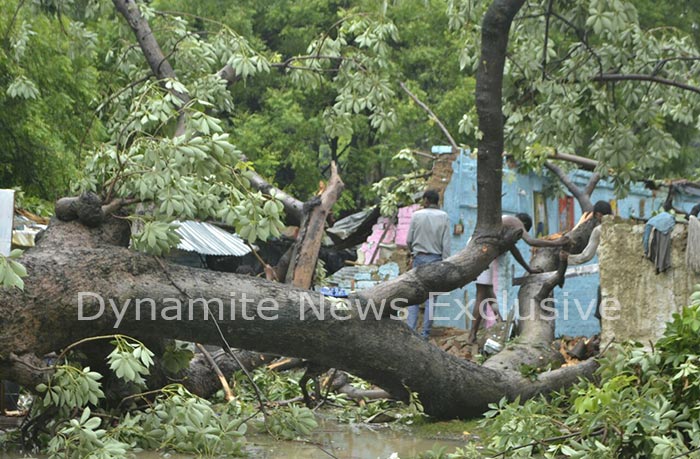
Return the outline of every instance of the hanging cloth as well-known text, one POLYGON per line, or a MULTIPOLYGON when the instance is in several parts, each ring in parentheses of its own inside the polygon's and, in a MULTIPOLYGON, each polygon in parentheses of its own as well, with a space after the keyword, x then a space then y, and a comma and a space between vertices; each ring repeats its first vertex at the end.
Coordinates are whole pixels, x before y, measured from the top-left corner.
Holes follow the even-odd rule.
POLYGON ((675 217, 667 212, 663 212, 648 220, 645 226, 643 237, 643 241, 644 255, 654 263, 656 267, 656 273, 658 274, 667 270, 671 267, 671 232, 675 224, 675 217))

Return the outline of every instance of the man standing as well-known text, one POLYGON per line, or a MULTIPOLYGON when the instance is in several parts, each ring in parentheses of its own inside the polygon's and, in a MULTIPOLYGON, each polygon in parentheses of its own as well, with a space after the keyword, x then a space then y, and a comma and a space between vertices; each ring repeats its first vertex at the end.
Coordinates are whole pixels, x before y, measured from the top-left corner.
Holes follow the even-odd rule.
MULTIPOLYGON (((600 243, 601 235, 601 228, 600 223, 604 215, 613 215, 612 208, 609 202, 601 200, 595 203, 592 215, 587 213, 582 216, 581 221, 586 221, 590 218, 596 219, 597 225, 592 231, 587 245, 582 252, 578 254, 570 255, 565 251, 560 252, 560 259, 564 266, 575 265, 579 265, 587 262, 597 255, 597 250, 600 243)), ((600 308, 602 298, 600 284, 597 293, 597 304, 595 313, 595 317, 599 320, 601 319, 600 308)))
MULTIPOLYGON (((472 313, 470 331, 468 343, 476 343, 478 330, 482 320, 486 314, 486 307, 490 306, 498 322, 503 321, 498 305, 497 298, 494 288, 494 284, 498 279, 500 269, 504 269, 509 261, 507 253, 504 253, 491 262, 488 268, 479 275, 476 280, 476 301, 472 313)), ((512 227, 521 224, 523 228, 523 235, 528 235, 528 232, 532 226, 532 219, 528 214, 522 213, 516 214, 517 222, 511 216, 503 216, 504 226, 510 223, 512 227)), ((517 247, 513 246, 511 252, 515 258, 525 269, 528 273, 532 273, 533 271, 523 258, 517 247)))
MULTIPOLYGON (((444 259, 449 257, 451 240, 450 233, 450 222, 447 213, 439 209, 439 195, 437 191, 430 189, 423 194, 422 203, 423 208, 415 212, 412 217, 407 238, 407 243, 413 259, 412 268, 444 259)), ((423 327, 421 336, 428 341, 432 324, 433 308, 429 299, 425 304, 423 327)), ((413 330, 417 329, 419 310, 419 305, 408 306, 408 324, 413 330)))
MULTIPOLYGON (((502 320, 493 286, 494 280, 498 278, 498 271, 508 262, 507 254, 504 253, 493 261, 486 270, 481 273, 476 280, 476 302, 473 309, 468 343, 476 343, 478 330, 486 311, 485 307, 490 306, 498 321, 502 320)), ((565 236, 554 240, 539 239, 531 237, 528 233, 532 226, 532 219, 527 213, 519 213, 514 216, 506 215, 502 217, 502 226, 522 230, 521 237, 530 247, 559 247, 568 243, 569 239, 565 236)), ((509 249, 510 253, 521 266, 530 274, 541 273, 541 269, 533 269, 524 259, 517 247, 513 244, 509 249)))

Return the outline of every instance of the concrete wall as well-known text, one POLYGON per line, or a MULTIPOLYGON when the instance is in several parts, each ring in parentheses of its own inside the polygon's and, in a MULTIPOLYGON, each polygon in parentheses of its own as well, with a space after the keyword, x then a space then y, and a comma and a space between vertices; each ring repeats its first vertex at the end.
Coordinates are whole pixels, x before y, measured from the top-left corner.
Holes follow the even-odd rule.
MULTIPOLYGON (((673 269, 668 273, 655 275, 652 263, 642 258, 641 236, 644 225, 621 221, 614 226, 605 223, 600 263, 597 257, 586 265, 576 268, 582 275, 568 278, 564 289, 555 288, 555 304, 557 309, 556 336, 591 336, 601 332, 599 321, 594 317, 599 281, 605 297, 617 297, 623 308, 621 321, 603 321, 603 333, 605 340, 615 336, 617 340, 633 339, 643 341, 658 338, 671 314, 684 306, 694 283, 700 283, 700 279, 685 272, 685 225, 676 225, 673 248, 673 269), (598 269, 603 277, 599 280, 598 269)), ((529 213, 534 219, 533 237, 538 225, 546 228, 548 233, 568 230, 567 220, 560 209, 560 197, 547 195, 548 183, 544 176, 532 173, 522 174, 504 164, 502 196, 503 214, 529 213), (540 207, 547 210, 535 212, 535 193, 541 193, 544 199, 540 207)), ((453 164, 453 175, 445 190, 442 207, 449 215, 453 227, 461 222, 464 226, 464 233, 452 236, 452 254, 465 247, 476 225, 477 208, 476 161, 469 151, 462 151, 453 164)), ((625 218, 648 218, 664 204, 666 189, 658 193, 646 188, 640 183, 632 184, 629 194, 623 199, 617 199, 612 183, 602 180, 593 193, 592 200, 609 200, 617 216, 625 218)), ((469 328, 464 311, 475 297, 475 283, 438 296, 435 312, 435 325, 469 328)), ((337 274, 334 284, 349 289, 363 289, 399 274, 398 264, 390 263, 383 268, 387 272, 377 273, 378 267, 346 268, 337 274)), ((517 287, 512 287, 512 278, 524 275, 524 269, 506 254, 494 286, 503 316, 517 305, 517 287)), ((401 209, 396 229, 392 224, 381 244, 404 244, 410 216, 416 205, 401 209)), ((365 264, 369 262, 389 221, 382 219, 373 229, 373 233, 362 248, 366 255, 365 264)), ((687 210, 700 201, 700 197, 681 194, 674 201, 675 207, 687 210)), ((570 174, 571 181, 584 187, 590 177, 589 172, 577 170, 570 174)), ((575 224, 582 214, 579 204, 574 201, 572 216, 575 224)), ((518 247, 527 260, 530 256, 530 247, 520 240, 518 247)), ((450 153, 450 147, 434 147, 433 152, 439 154, 450 153)), ((386 257, 381 254, 377 258, 385 262, 386 257)))
MULTIPOLYGON (((555 289, 555 298, 557 310, 556 335, 590 336, 600 332, 599 322, 593 315, 597 301, 598 275, 593 268, 594 273, 566 279, 565 289, 555 289)), ((543 193, 546 217, 534 222, 532 236, 539 223, 548 228, 548 234, 570 229, 561 227, 559 222, 565 221, 559 211, 560 197, 547 195, 547 180, 540 174, 521 174, 504 164, 502 196, 502 209, 504 214, 529 213, 535 221, 535 193, 543 193)), ((452 179, 446 189, 442 206, 449 214, 453 227, 461 220, 464 225, 464 233, 452 237, 452 252, 455 253, 465 247, 475 227, 477 214, 476 159, 465 149, 454 162, 452 179)), ((629 193, 624 199, 617 199, 612 182, 601 180, 593 194, 592 200, 610 200, 616 215, 623 217, 648 218, 663 205, 667 189, 657 192, 646 189, 642 183, 633 183, 629 193)), ((462 310, 464 304, 475 297, 475 284, 464 287, 439 297, 442 305, 436 311, 436 325, 467 327, 462 310)), ((524 275, 524 270, 508 255, 509 261, 499 274, 497 294, 502 313, 506 314, 517 302, 517 289, 512 287, 512 277, 524 275)), ((699 197, 680 194, 674 201, 674 206, 687 210, 700 201, 699 197)), ((576 170, 569 174, 573 182, 584 187, 592 173, 576 170)), ((531 250, 522 240, 517 246, 528 261, 531 250)), ((582 213, 579 205, 575 202, 573 212, 573 222, 577 222, 582 213)), ((450 152, 450 147, 433 147, 433 153, 445 154, 450 152)), ((598 261, 595 257, 588 265, 597 265, 598 261)))
POLYGON ((603 301, 612 306, 615 300, 620 304, 619 315, 610 310, 610 317, 602 319, 602 328, 601 339, 605 343, 613 339, 617 342, 632 340, 648 345, 662 336, 666 323, 671 319, 672 315, 688 304, 693 285, 700 283, 700 275, 692 272, 686 267, 685 259, 687 239, 687 224, 677 223, 672 232, 672 249, 671 260, 672 266, 668 271, 657 274, 653 263, 643 256, 642 241, 644 225, 627 220, 606 220, 602 226, 601 243, 598 253, 600 264, 600 279, 603 301))

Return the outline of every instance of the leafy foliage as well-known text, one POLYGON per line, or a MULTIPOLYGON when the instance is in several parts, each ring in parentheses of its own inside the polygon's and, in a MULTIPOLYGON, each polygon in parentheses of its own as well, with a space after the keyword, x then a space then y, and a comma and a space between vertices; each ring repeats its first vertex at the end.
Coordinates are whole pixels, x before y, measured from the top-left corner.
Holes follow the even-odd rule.
POLYGON ((276 410, 267 418, 266 423, 268 429, 271 434, 279 438, 290 440, 302 436, 308 436, 318 425, 312 411, 305 407, 300 407, 293 405, 286 407, 282 407, 276 410))
MULTIPOLYGON (((398 203, 420 185, 415 163, 399 166, 390 158, 407 146, 424 149, 443 140, 433 121, 398 89, 399 80, 436 111, 461 144, 473 144, 479 139, 473 93, 479 45, 480 22, 488 2, 472 0, 382 2, 317 0, 303 2, 243 0, 224 9, 217 2, 164 0, 137 3, 178 76, 155 82, 127 25, 107 1, 15 2, 0 12, 3 41, 0 56, 0 180, 43 198, 57 198, 76 175, 76 191, 96 191, 106 203, 117 198, 151 207, 153 217, 133 239, 134 247, 160 255, 175 243, 174 219, 218 219, 232 226, 250 242, 280 235, 283 208, 276 196, 252 191, 249 183, 253 169, 302 197, 313 194, 331 159, 338 162, 351 190, 342 201, 349 209, 372 199, 370 184, 395 172, 409 172, 408 180, 384 181, 374 191, 383 196, 382 213, 393 214, 398 203), (238 76, 230 85, 218 72, 229 64, 238 76), (393 186, 400 197, 385 193, 393 186)), ((606 0, 544 2, 528 2, 514 24, 504 87, 507 149, 536 169, 550 152, 574 153, 599 159, 601 172, 615 176, 621 185, 636 177, 654 177, 697 168, 696 158, 677 161, 697 133, 699 105, 694 93, 662 82, 670 81, 698 87, 697 43, 679 29, 651 28, 630 1, 606 0)), ((543 406, 527 401, 517 414, 510 404, 498 404, 492 447, 513 448, 537 438, 567 437, 565 442, 542 441, 510 452, 525 455, 537 451, 544 454, 672 454, 696 447, 696 409, 683 400, 696 398, 697 351, 687 339, 697 318, 685 317, 659 353, 648 354, 637 348, 621 349, 602 366, 600 386, 583 384, 543 406)), ((140 441, 137 429, 120 440, 101 430, 88 406, 103 398, 98 377, 88 370, 61 362, 36 409, 56 409, 65 416, 56 420, 55 454, 81 454, 140 441), (67 421, 74 411, 81 418, 67 421)), ((138 418, 152 421, 154 437, 184 449, 189 441, 199 454, 208 454, 225 444, 235 450, 236 419, 217 426, 205 403, 173 387, 161 400, 163 407, 138 418), (173 401, 191 405, 192 419, 183 419, 167 405, 173 401), (155 418, 191 422, 190 426, 167 431, 155 418), (220 430, 230 433, 225 441, 216 436, 220 430)), ((150 355, 129 341, 110 356, 110 366, 125 381, 141 384, 150 364, 150 355)), ((255 376, 273 401, 298 396, 298 390, 260 372, 255 376)), ((357 406, 339 396, 353 419, 366 419, 396 407, 380 401, 357 406)), ((4 287, 22 287, 22 267, 3 257, 0 272, 4 287)), ((295 430, 292 419, 308 419, 304 410, 288 410, 275 421, 281 435, 295 430)))
POLYGON ((35 196, 28 195, 19 187, 14 187, 15 193, 15 207, 26 210, 42 217, 47 217, 51 215, 53 211, 53 203, 35 196))
MULTIPOLYGON (((413 172, 390 158, 405 148, 426 149, 445 140, 435 124, 397 85, 402 82, 433 110, 462 145, 474 145, 479 138, 473 94, 482 16, 489 2, 478 0, 438 0, 427 2, 385 2, 318 0, 303 2, 243 0, 222 10, 216 2, 159 1, 138 4, 178 78, 154 82, 128 27, 107 1, 16 4, 2 15, 7 36, 0 64, 9 70, 0 87, 9 113, 22 113, 3 125, 12 127, 0 142, 28 155, 0 162, 0 177, 44 197, 62 190, 81 162, 87 165, 77 183, 80 190, 98 191, 106 201, 118 197, 155 203, 155 218, 168 223, 177 218, 224 219, 252 240, 273 237, 281 225, 279 217, 262 210, 270 196, 254 196, 246 177, 252 168, 303 200, 314 193, 331 160, 337 161, 348 186, 338 209, 361 208, 375 197, 369 186, 383 177, 413 172), (223 65, 230 65, 238 77, 231 85, 217 76, 223 65), (173 138, 176 127, 185 122, 185 135, 173 138), (240 206, 250 200, 255 211, 240 206)), ((690 36, 696 15, 688 8, 679 20, 673 9, 642 2, 591 0, 581 2, 528 2, 515 22, 504 87, 507 149, 535 169, 553 151, 589 156, 601 160, 600 171, 615 177, 621 187, 631 179, 688 173, 698 167, 689 149, 697 137, 698 103, 693 93, 659 81, 676 81, 691 87, 697 84, 697 41, 690 36), (611 74, 657 78, 607 80, 611 74)), ((388 215, 396 204, 387 199, 381 206, 388 215)))
POLYGON ((34 402, 32 409, 36 412, 41 412, 53 407, 58 409, 60 416, 67 416, 76 408, 86 408, 88 404, 97 405, 104 396, 100 381, 102 375, 89 369, 91 367, 80 368, 70 365, 58 365, 48 384, 39 384, 36 389, 40 394, 44 394, 43 398, 34 402))
POLYGON ((209 402, 190 393, 182 385, 175 384, 164 387, 154 403, 146 409, 126 416, 115 429, 115 437, 147 449, 164 449, 184 453, 192 453, 204 457, 241 456, 246 425, 241 418, 241 406, 234 402, 218 410, 209 402))
MULTIPOLYGON (((44 394, 43 398, 37 400, 32 406, 32 415, 36 416, 48 410, 58 410, 59 417, 67 417, 76 409, 82 409, 90 405, 96 406, 105 396, 100 383, 102 376, 99 372, 91 371, 89 367, 82 368, 70 362, 59 362, 55 363, 53 367, 54 371, 47 383, 39 384, 36 389, 40 394, 44 394)), ((88 338, 89 341, 101 339, 111 339, 115 348, 107 357, 110 369, 114 371, 117 377, 128 383, 144 384, 143 376, 148 374, 148 369, 153 363, 153 353, 145 347, 143 343, 123 335, 113 335, 104 337, 88 338)))
POLYGON ((481 426, 487 430, 488 446, 493 453, 501 452, 507 457, 530 457, 537 454, 546 457, 654 457, 667 458, 688 455, 700 448, 700 423, 698 413, 700 398, 700 383, 697 379, 699 347, 696 333, 700 328, 700 291, 693 294, 692 304, 673 317, 657 347, 650 351, 637 344, 620 345, 609 351, 602 359, 598 373, 599 383, 583 381, 567 391, 557 394, 546 400, 542 398, 525 402, 508 403, 504 400, 492 406, 481 426))
POLYGON ((90 407, 85 407, 79 419, 72 419, 58 431, 56 435, 49 441, 48 452, 52 458, 80 459, 84 458, 105 459, 124 457, 131 446, 121 442, 109 435, 105 429, 101 429, 102 421, 99 417, 90 417, 91 413, 90 407))
MULTIPOLYGON (((252 373, 252 380, 267 400, 273 401, 280 401, 293 399, 301 396, 301 390, 298 381, 301 377, 302 373, 297 371, 284 373, 272 371, 266 368, 256 368, 252 373)), ((242 400, 253 403, 257 401, 255 390, 251 382, 243 372, 237 372, 234 376, 234 385, 240 388, 240 396, 242 400)))
MULTIPOLYGON (((341 410, 337 412, 336 416, 339 421, 348 423, 377 422, 378 419, 390 420, 399 424, 406 425, 423 422, 427 419, 417 393, 409 391, 410 395, 408 404, 391 400, 382 399, 353 401, 346 398, 343 394, 331 395, 333 401, 341 407, 341 410)), ((351 377, 351 384, 356 387, 362 389, 370 389, 371 385, 365 381, 355 377, 351 377)))
POLYGON ((104 138, 100 122, 92 119, 90 107, 103 96, 97 59, 97 36, 72 14, 63 14, 59 18, 42 7, 43 2, 28 2, 20 0, 4 1, 0 17, 0 126, 0 181, 5 187, 20 186, 30 195, 52 200, 64 196, 69 187, 69 182, 80 167, 81 151, 104 138))
POLYGON ((189 343, 177 341, 171 341, 166 344, 164 353, 161 359, 161 363, 164 369, 169 373, 174 375, 187 368, 191 360, 194 356, 194 353, 191 348, 193 345, 189 343))
POLYGON ((115 347, 114 351, 109 354, 107 358, 110 370, 114 371, 116 376, 128 383, 134 383, 141 386, 145 386, 145 381, 144 376, 149 374, 148 368, 153 365, 153 358, 154 354, 149 350, 140 342, 131 342, 118 334, 112 343, 115 347))
POLYGON ((26 268, 16 260, 20 258, 23 252, 21 249, 14 249, 7 257, 0 255, 0 286, 5 289, 10 289, 17 288, 23 291, 24 285, 22 278, 27 276, 26 268))
POLYGON ((399 162, 405 162, 409 164, 411 172, 397 176, 390 176, 384 178, 372 185, 372 190, 379 199, 380 205, 380 212, 383 216, 396 217, 399 207, 411 204, 416 201, 414 198, 417 193, 425 189, 427 171, 419 166, 418 160, 410 150, 403 150, 392 158, 392 161, 399 162))
POLYGON ((177 245, 180 241, 180 236, 174 231, 180 226, 172 223, 154 221, 150 221, 144 224, 143 231, 132 235, 132 248, 144 252, 150 253, 156 255, 161 255, 169 252, 171 248, 177 245))
MULTIPOLYGON (((223 12, 206 2, 186 2, 162 0, 142 9, 150 19, 163 49, 177 43, 169 57, 183 86, 191 97, 204 98, 210 89, 193 90, 193 78, 211 78, 224 63, 232 64, 246 84, 232 84, 230 94, 223 88, 206 113, 221 118, 223 130, 231 133, 235 143, 255 164, 256 170, 297 196, 305 198, 313 194, 332 160, 338 161, 349 190, 340 202, 342 206, 357 208, 370 199, 369 185, 386 173, 394 173, 388 158, 415 138, 425 149, 439 139, 438 131, 423 122, 425 115, 409 101, 403 101, 395 85, 396 75, 413 72, 417 62, 402 63, 399 70, 393 62, 405 55, 393 17, 404 22, 411 37, 425 42, 425 47, 433 47, 431 58, 451 62, 442 51, 443 27, 446 22, 444 10, 406 2, 378 7, 371 2, 356 2, 347 9, 333 1, 259 3, 245 0, 223 12), (417 31, 414 19, 418 15, 434 24, 433 32, 417 31), (410 116, 411 125, 397 130, 399 114, 410 116), (194 29, 207 31, 201 35, 189 31, 194 29), (229 54, 229 60, 222 60, 218 55, 229 54), (158 9, 169 11, 159 15, 158 9)), ((449 118, 457 120, 460 116, 456 101, 474 99, 469 94, 474 85, 461 86, 462 77, 454 73, 444 72, 445 87, 452 91, 449 118)), ((124 55, 129 65, 120 62, 118 71, 128 70, 125 84, 143 76, 143 64, 136 52, 114 50, 109 56, 124 55)), ((128 119, 122 115, 132 113, 147 125, 144 114, 156 118, 156 112, 116 107, 122 119, 112 116, 110 124, 124 126, 128 119)), ((144 98, 137 84, 110 102, 113 107, 144 98)), ((429 57, 421 57, 422 76, 436 65, 429 57)), ((151 124, 174 124, 158 116, 151 124)), ((162 129, 155 135, 167 135, 170 129, 162 129)), ((120 137, 128 138, 126 130, 120 137)))
MULTIPOLYGON (((128 412, 115 423, 110 421, 118 419, 98 412, 100 403, 105 397, 101 383, 102 375, 87 368, 81 368, 70 362, 57 362, 52 375, 46 384, 40 384, 36 389, 43 397, 35 399, 31 411, 31 418, 40 419, 48 413, 52 416, 47 426, 57 433, 45 439, 48 452, 52 458, 121 458, 138 448, 157 449, 191 453, 206 457, 241 455, 246 427, 242 420, 243 407, 236 401, 217 409, 209 402, 193 395, 178 383, 161 388, 154 402, 145 409, 128 412)), ((106 357, 110 368, 123 383, 142 385, 153 363, 153 353, 140 342, 122 335, 108 337, 116 348, 106 357)))
MULTIPOLYGON (((668 84, 660 84, 663 79, 697 88, 698 62, 698 49, 693 39, 677 29, 663 28, 644 30, 640 25, 637 11, 632 2, 599 0, 581 2, 528 2, 514 22, 504 85, 506 125, 505 133, 509 151, 521 158, 539 165, 552 152, 576 154, 600 160, 600 172, 614 176, 618 184, 660 173, 672 173, 666 166, 680 155, 681 146, 673 134, 680 125, 697 132, 700 107, 697 94, 668 84)), ((486 6, 484 2, 470 1, 463 2, 451 1, 452 26, 462 28, 466 38, 461 61, 463 68, 474 69, 477 64, 479 20, 486 6)), ((473 132, 475 128, 475 112, 465 115, 462 125, 464 132, 473 132)))

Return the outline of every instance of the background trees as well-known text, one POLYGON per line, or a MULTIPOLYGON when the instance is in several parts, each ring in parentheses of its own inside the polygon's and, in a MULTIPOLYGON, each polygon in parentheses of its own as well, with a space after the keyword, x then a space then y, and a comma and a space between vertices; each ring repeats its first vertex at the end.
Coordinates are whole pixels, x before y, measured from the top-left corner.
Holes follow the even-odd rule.
MULTIPOLYGON (((150 22, 181 83, 202 100, 215 104, 206 111, 218 118, 234 144, 254 162, 257 172, 303 200, 315 192, 319 181, 327 177, 329 160, 337 159, 347 186, 336 212, 362 207, 373 199, 370 183, 398 171, 389 159, 403 147, 426 150, 434 144, 447 143, 441 132, 398 86, 401 81, 439 116, 460 144, 475 147, 477 139, 474 87, 480 24, 486 2, 446 0, 386 2, 380 5, 367 1, 260 2, 244 1, 231 5, 213 1, 191 2, 160 0, 149 5, 150 22), (253 62, 227 90, 210 77, 235 54, 253 62), (366 85, 376 77, 386 98, 372 119, 366 85), (287 60, 313 54, 312 41, 323 40, 327 61, 287 60), (313 61, 322 73, 294 72, 285 62, 298 67, 313 61), (374 66, 369 74, 349 64, 360 57, 374 66), (381 54, 371 47, 382 42, 381 54), (382 23, 391 33, 379 33, 382 23), (346 36, 347 46, 336 39, 346 36)), ((537 2, 526 5, 515 21, 504 77, 506 150, 526 165, 537 168, 553 150, 599 159, 601 173, 614 175, 621 188, 631 179, 685 175, 697 167, 692 150, 697 141, 697 11, 687 2, 656 3, 597 0, 585 2, 537 2)), ((91 149, 99 141, 116 142, 115 133, 130 123, 124 114, 139 111, 133 102, 157 96, 147 90, 147 69, 126 28, 109 2, 30 2, 18 0, 2 11, 2 89, 3 143, 2 180, 5 186, 23 186, 29 194, 53 199, 66 192, 71 177, 92 158, 91 149)), ((168 134, 152 120, 143 127, 150 136, 168 134)))
POLYGON ((50 200, 63 196, 87 157, 86 153, 102 133, 99 120, 93 120, 93 110, 106 89, 100 82, 100 71, 96 56, 100 40, 94 31, 89 31, 66 14, 59 16, 56 9, 37 2, 13 1, 4 3, 0 16, 0 118, 0 182, 4 187, 19 186, 31 195, 50 200))

